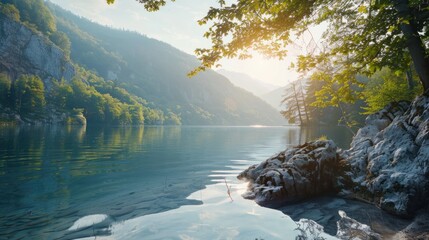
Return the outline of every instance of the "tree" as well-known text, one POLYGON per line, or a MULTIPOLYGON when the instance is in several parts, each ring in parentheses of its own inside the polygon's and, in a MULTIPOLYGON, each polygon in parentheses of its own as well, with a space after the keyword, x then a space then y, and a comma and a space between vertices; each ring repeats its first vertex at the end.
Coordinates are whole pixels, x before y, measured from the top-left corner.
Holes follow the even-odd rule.
MULTIPOLYGON (((309 27, 325 23, 329 26, 322 37, 327 46, 316 52, 299 56, 295 66, 298 71, 307 72, 323 77, 317 67, 321 65, 330 65, 333 70, 329 73, 330 80, 336 89, 329 92, 340 91, 339 99, 333 99, 337 102, 347 102, 359 99, 360 95, 353 90, 353 85, 362 85, 355 79, 358 73, 370 76, 384 67, 405 72, 412 63, 426 92, 429 88, 429 55, 428 51, 429 35, 429 9, 427 1, 419 0, 385 0, 353 1, 343 0, 325 1, 309 1, 293 0, 289 1, 271 0, 239 0, 235 3, 227 4, 225 0, 218 0, 220 7, 212 7, 204 18, 200 20, 198 24, 212 24, 203 37, 210 39, 212 44, 210 48, 195 50, 202 64, 190 74, 210 68, 218 63, 221 58, 249 58, 252 50, 258 51, 268 56, 283 59, 287 53, 287 45, 291 43, 292 36, 299 36, 308 31, 309 27)), ((139 0, 147 10, 153 11, 166 4, 166 0, 139 0)), ((332 97, 324 100, 330 103, 332 97)), ((113 4, 113 0, 107 1, 113 4)))
POLYGON ((417 95, 421 92, 421 86, 414 83, 415 79, 411 79, 411 84, 403 79, 408 78, 403 74, 395 75, 395 73, 389 69, 383 68, 382 70, 373 75, 370 79, 363 92, 364 98, 367 106, 363 109, 369 114, 379 111, 388 104, 392 102, 398 102, 402 100, 406 100, 410 101, 417 95), (414 87, 410 88, 410 85, 414 87))
POLYGON ((43 82, 38 76, 30 75, 22 75, 14 82, 14 89, 16 97, 16 103, 15 107, 17 111, 21 114, 27 114, 32 113, 41 114, 45 105, 44 86, 43 82))
POLYGON ((56 31, 56 24, 55 19, 49 9, 45 4, 43 0, 1 0, 4 2, 9 4, 13 4, 19 11, 21 21, 36 25, 38 31, 49 34, 56 31))
POLYGON ((136 125, 139 124, 143 124, 145 119, 143 113, 143 108, 142 106, 138 104, 134 104, 134 105, 129 106, 129 111, 131 115, 132 123, 136 125))
POLYGON ((68 37, 65 33, 60 31, 53 32, 50 36, 51 41, 54 43, 64 51, 67 57, 71 56, 70 55, 71 50, 71 43, 68 37))
POLYGON ((53 86, 49 96, 48 102, 52 102, 54 104, 61 110, 66 110, 71 108, 71 104, 73 93, 74 95, 73 90, 71 86, 63 79, 60 81, 53 81, 53 86))
POLYGON ((20 15, 19 11, 14 5, 10 4, 4 4, 0 2, 0 12, 4 13, 6 15, 12 19, 16 21, 20 21, 20 15))
POLYGON ((10 93, 11 85, 11 81, 10 77, 6 74, 4 73, 0 73, 0 105, 6 106, 9 105, 10 93))
POLYGON ((290 83, 288 88, 286 89, 284 98, 281 103, 286 106, 286 110, 282 111, 281 112, 284 117, 287 118, 290 123, 297 123, 297 119, 300 125, 305 125, 310 123, 308 108, 306 101, 306 94, 304 88, 302 84, 302 79, 297 80, 297 81, 290 83))

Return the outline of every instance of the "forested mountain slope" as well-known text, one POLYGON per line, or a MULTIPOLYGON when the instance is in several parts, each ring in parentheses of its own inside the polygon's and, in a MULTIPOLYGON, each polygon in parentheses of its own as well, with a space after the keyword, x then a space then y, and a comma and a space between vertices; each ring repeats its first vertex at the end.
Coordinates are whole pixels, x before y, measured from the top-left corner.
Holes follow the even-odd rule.
POLYGON ((71 59, 89 69, 94 70, 101 76, 116 83, 130 92, 149 101, 150 106, 162 109, 166 113, 171 112, 180 116, 183 124, 220 124, 231 125, 254 124, 281 124, 283 120, 278 112, 263 101, 248 92, 234 86, 224 77, 210 70, 190 79, 185 75, 199 63, 195 57, 182 52, 167 44, 144 36, 138 33, 114 29, 100 25, 79 17, 52 4, 48 5, 54 13, 58 29, 66 33, 71 42, 71 59))

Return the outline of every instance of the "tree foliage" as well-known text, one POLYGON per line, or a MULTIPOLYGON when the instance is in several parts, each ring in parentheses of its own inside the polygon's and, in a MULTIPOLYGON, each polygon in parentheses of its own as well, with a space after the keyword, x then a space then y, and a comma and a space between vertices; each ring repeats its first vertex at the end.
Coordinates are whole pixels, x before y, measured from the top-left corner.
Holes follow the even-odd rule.
POLYGON ((303 86, 302 79, 293 82, 289 84, 289 87, 285 91, 284 100, 283 98, 282 103, 285 107, 285 110, 280 112, 286 119, 288 119, 289 123, 297 123, 301 125, 305 125, 310 123, 310 116, 309 109, 307 105, 306 98, 305 86, 303 86))
MULTIPOLYGON (((327 85, 319 95, 323 97, 324 104, 336 105, 340 102, 350 103, 362 97, 355 90, 356 86, 362 87, 361 83, 356 80, 358 73, 370 76, 385 67, 404 72, 413 64, 425 90, 429 89, 429 54, 428 50, 429 38, 429 4, 422 0, 380 0, 358 1, 339 0, 331 1, 322 0, 318 1, 309 1, 293 0, 289 1, 269 0, 238 0, 230 4, 223 0, 218 0, 219 6, 210 8, 207 14, 198 24, 210 24, 209 30, 203 35, 212 42, 211 48, 197 49, 196 52, 202 64, 190 74, 214 67, 221 58, 245 58, 250 57, 252 51, 256 50, 268 56, 283 59, 287 54, 287 46, 292 42, 292 36, 300 36, 311 27, 326 23, 328 27, 323 36, 323 45, 316 51, 299 56, 295 66, 298 71, 311 73, 313 78, 319 78, 324 79, 327 85), (328 67, 330 71, 324 71, 328 67), (321 65, 324 69, 320 70, 321 65)), ((155 10, 166 3, 162 0, 138 1, 155 10)))
POLYGON ((14 90, 16 98, 16 102, 15 107, 19 113, 23 114, 32 113, 40 114, 43 113, 43 109, 46 103, 45 98, 44 84, 42 80, 38 77, 33 75, 22 75, 15 81, 14 86, 14 90))
POLYGON ((9 101, 11 86, 11 81, 10 77, 6 74, 4 73, 0 73, 0 105, 6 106, 9 105, 9 101))
POLYGON ((14 5, 10 4, 4 4, 0 2, 0 11, 7 16, 16 21, 20 21, 20 16, 19 11, 14 5))
POLYGON ((414 82, 410 83, 404 80, 406 78, 405 74, 398 73, 396 74, 389 69, 383 68, 382 70, 376 73, 370 78, 363 91, 363 95, 367 106, 363 108, 366 112, 364 113, 370 114, 378 111, 385 107, 388 104, 392 102, 398 102, 404 100, 411 101, 414 97, 422 92, 422 87, 416 79, 409 79, 414 82))
POLYGON ((9 4, 13 4, 19 11, 21 21, 26 22, 31 25, 36 26, 36 29, 44 33, 50 34, 56 31, 56 25, 54 17, 47 6, 45 4, 43 0, 0 0, 3 2, 9 4))
MULTIPOLYGON (((166 4, 166 0, 136 0, 139 2, 143 4, 146 10, 151 11, 156 11, 160 9, 160 7, 164 6, 166 4)), ((106 0, 108 4, 112 4, 116 1, 114 0, 106 0)), ((176 0, 170 0, 173 2, 176 0)))
POLYGON ((60 31, 56 31, 50 35, 50 38, 53 43, 62 49, 65 53, 68 58, 70 55, 71 42, 65 33, 60 31))

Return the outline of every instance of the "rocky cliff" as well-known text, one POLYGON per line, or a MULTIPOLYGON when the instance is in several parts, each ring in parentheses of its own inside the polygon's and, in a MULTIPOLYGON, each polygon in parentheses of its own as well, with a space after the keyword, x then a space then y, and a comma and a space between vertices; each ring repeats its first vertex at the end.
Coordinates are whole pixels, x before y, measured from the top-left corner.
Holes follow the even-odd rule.
POLYGON ((32 30, 28 27, 19 22, 14 21, 0 12, 0 71, 7 72, 13 79, 22 74, 30 74, 39 76, 44 82, 48 89, 51 85, 51 79, 54 78, 59 80, 62 78, 69 81, 75 74, 75 69, 62 50, 55 45, 43 35, 32 30))
MULTIPOLYGON (((45 91, 51 88, 53 79, 64 79, 70 81, 75 74, 75 68, 64 52, 54 44, 45 36, 25 24, 16 21, 12 19, 0 12, 0 72, 6 72, 13 80, 24 74, 27 75, 35 75, 41 78, 44 83, 45 91)), ((16 123, 21 124, 25 123, 34 124, 43 124, 47 123, 54 124, 64 123, 67 121, 71 121, 75 122, 76 117, 60 111, 53 106, 47 106, 44 112, 43 116, 34 117, 31 113, 24 117, 19 115, 15 110, 0 105, 0 122, 5 123, 16 123)), ((86 122, 78 120, 79 124, 86 122)))

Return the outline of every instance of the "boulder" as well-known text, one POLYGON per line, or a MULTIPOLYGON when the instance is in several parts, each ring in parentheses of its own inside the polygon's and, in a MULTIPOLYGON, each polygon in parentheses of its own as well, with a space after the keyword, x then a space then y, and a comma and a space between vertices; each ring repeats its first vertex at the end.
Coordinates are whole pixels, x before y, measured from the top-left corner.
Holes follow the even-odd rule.
POLYGON ((249 190, 243 197, 253 199, 260 204, 265 205, 274 205, 298 201, 319 195, 334 191, 336 187, 336 179, 338 174, 340 158, 337 147, 333 141, 329 140, 319 140, 289 149, 278 154, 266 160, 261 163, 250 167, 238 176, 239 179, 245 179, 250 181, 249 190))

